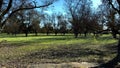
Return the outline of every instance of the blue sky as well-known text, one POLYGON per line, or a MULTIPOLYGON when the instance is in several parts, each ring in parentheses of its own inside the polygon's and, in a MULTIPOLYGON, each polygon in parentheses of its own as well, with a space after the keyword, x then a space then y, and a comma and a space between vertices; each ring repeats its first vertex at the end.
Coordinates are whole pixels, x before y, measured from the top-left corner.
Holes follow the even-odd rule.
MULTIPOLYGON (((59 0, 56 2, 52 5, 51 5, 50 9, 45 11, 46 13, 59 12, 63 12, 63 14, 65 10, 64 5, 64 0, 59 0), (51 8, 52 7, 54 8, 51 8)), ((99 0, 92 0, 93 2, 93 7, 95 8, 99 7, 97 6, 101 4, 101 1, 99 0)))

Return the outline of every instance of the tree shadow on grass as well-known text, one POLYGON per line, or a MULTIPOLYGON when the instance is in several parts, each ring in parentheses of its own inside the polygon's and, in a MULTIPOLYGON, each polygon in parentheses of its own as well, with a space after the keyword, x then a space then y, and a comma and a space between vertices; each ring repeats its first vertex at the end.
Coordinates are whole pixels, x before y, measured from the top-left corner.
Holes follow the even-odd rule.
POLYGON ((94 49, 82 48, 78 45, 72 45, 68 46, 59 46, 54 48, 54 47, 52 48, 40 50, 39 51, 30 53, 26 55, 17 61, 20 62, 29 62, 27 63, 31 62, 35 63, 33 62, 48 62, 55 63, 64 62, 68 62, 69 59, 69 62, 77 62, 79 59, 79 62, 83 61, 84 62, 92 62, 100 63, 104 63, 105 60, 102 58, 104 57, 112 53, 110 51, 109 54, 108 53, 108 51, 103 51, 99 49, 94 49), (46 60, 42 61, 40 60, 45 59, 51 60, 49 61, 46 60), (87 59, 84 61, 83 58, 85 58, 87 59), (81 57, 82 57, 83 57, 82 59, 81 57))
POLYGON ((9 62, 9 65, 13 64, 11 63, 16 64, 25 64, 34 63, 32 64, 37 63, 55 63, 70 62, 92 62, 99 63, 101 64, 105 62, 107 60, 102 59, 105 57, 110 55, 111 54, 115 54, 116 52, 116 45, 111 44, 107 45, 104 45, 104 47, 101 47, 104 49, 98 48, 100 49, 96 48, 83 48, 83 46, 87 46, 88 45, 75 44, 73 45, 69 45, 65 46, 67 45, 62 46, 64 45, 60 46, 61 45, 54 47, 50 46, 52 47, 45 49, 39 49, 41 50, 34 52, 36 51, 29 52, 31 53, 26 54, 21 57, 14 59, 9 62))
MULTIPOLYGON (((102 63, 99 65, 95 67, 91 67, 93 68, 120 68, 120 66, 118 64, 119 59, 117 55, 116 56, 112 58, 112 59, 107 62, 102 63), (119 67, 117 67, 117 66, 118 66, 119 67)), ((104 46, 107 50, 108 52, 106 53, 110 53, 107 55, 112 54, 117 54, 117 45, 111 44, 113 46, 104 46)))

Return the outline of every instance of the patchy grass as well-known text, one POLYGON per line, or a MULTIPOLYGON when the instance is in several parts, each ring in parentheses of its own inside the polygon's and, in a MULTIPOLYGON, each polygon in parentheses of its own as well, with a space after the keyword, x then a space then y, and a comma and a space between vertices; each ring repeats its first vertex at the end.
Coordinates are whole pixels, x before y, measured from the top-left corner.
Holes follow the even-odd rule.
POLYGON ((0 62, 6 62, 25 63, 44 63, 49 62, 53 63, 70 62, 83 62, 81 61, 90 62, 100 62, 98 63, 106 62, 111 59, 116 55, 116 46, 117 40, 114 39, 110 36, 112 35, 103 35, 97 38, 96 38, 92 36, 82 37, 82 36, 78 38, 73 38, 75 37, 71 35, 61 36, 52 36, 54 35, 49 36, 41 35, 37 36, 33 36, 32 34, 27 37, 23 37, 25 36, 22 34, 17 35, 16 37, 11 35, 1 34, 0 37, 1 44, 0 49, 0 62), (6 40, 5 42, 2 40, 6 40))

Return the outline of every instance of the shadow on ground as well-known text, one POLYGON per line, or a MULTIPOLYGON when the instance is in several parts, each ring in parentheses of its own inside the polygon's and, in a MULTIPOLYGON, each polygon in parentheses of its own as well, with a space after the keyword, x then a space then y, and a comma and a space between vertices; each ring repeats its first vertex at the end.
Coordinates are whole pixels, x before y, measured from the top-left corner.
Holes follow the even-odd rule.
POLYGON ((17 62, 23 62, 23 63, 25 62, 34 63, 38 62, 43 63, 55 63, 70 62, 93 62, 100 63, 100 64, 105 62, 111 59, 104 59, 104 57, 109 58, 113 57, 112 55, 116 53, 116 45, 110 45, 109 47, 107 46, 103 48, 102 47, 98 49, 90 48, 83 48, 79 45, 70 45, 68 46, 59 46, 51 48, 41 50, 34 52, 32 52, 17 60, 17 62))

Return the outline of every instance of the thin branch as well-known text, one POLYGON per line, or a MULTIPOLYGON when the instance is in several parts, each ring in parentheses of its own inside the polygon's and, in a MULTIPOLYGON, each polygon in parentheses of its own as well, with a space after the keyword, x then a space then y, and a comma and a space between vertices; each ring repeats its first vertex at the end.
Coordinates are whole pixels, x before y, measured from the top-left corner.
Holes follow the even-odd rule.
POLYGON ((45 5, 39 6, 34 5, 36 6, 30 7, 20 8, 13 11, 12 12, 9 16, 11 17, 12 15, 13 14, 19 11, 23 10, 27 10, 36 8, 40 8, 48 6, 54 3, 52 2, 45 5))

